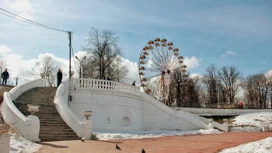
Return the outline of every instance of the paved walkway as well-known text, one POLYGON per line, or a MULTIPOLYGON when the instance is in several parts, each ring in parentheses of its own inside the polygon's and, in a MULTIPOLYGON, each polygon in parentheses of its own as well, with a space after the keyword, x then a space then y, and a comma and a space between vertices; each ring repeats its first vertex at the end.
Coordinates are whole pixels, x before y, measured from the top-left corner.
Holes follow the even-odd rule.
POLYGON ((84 143, 79 140, 65 141, 43 142, 41 147, 38 153, 102 153, 140 153, 144 147, 146 153, 216 153, 225 148, 234 147, 246 143, 260 140, 268 137, 272 137, 272 132, 224 132, 226 133, 203 135, 177 136, 155 138, 137 139, 121 140, 99 141, 86 140, 84 143), (117 143, 121 150, 116 150, 115 146, 117 143))

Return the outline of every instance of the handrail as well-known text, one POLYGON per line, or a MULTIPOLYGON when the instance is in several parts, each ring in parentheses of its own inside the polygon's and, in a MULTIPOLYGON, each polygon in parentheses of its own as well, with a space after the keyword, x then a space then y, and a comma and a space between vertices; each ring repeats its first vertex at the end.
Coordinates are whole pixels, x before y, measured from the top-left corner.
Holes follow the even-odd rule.
POLYGON ((45 87, 45 79, 36 79, 38 80, 34 80, 30 82, 16 86, 9 91, 11 95, 11 99, 13 100, 17 99, 20 95, 29 90, 36 87, 45 87))
POLYGON ((93 89, 104 90, 115 91, 124 92, 128 93, 135 94, 139 95, 140 93, 140 92, 139 88, 123 83, 112 81, 106 80, 92 79, 81 78, 77 79, 74 79, 71 86, 71 89, 93 89))
MULTIPOLYGON (((81 122, 77 116, 73 113, 68 105, 69 89, 69 77, 68 79, 62 82, 58 88, 56 92, 56 95, 54 99, 54 102, 56 106, 57 110, 62 118, 74 131, 79 137, 83 137, 84 135, 84 128, 86 124, 85 122, 81 122)), ((86 139, 88 139, 87 137, 86 139)))
POLYGON ((13 101, 17 99, 20 95, 29 90, 36 87, 44 87, 45 85, 45 80, 43 79, 38 79, 15 87, 8 92, 4 92, 3 96, 4 98, 3 102, 1 106, 1 113, 3 118, 5 122, 6 123, 12 127, 21 134, 27 139, 34 142, 38 142, 41 140, 38 138, 39 134, 39 126, 39 121, 37 117, 36 118, 31 115, 27 117, 22 114, 17 108, 14 104, 13 101))

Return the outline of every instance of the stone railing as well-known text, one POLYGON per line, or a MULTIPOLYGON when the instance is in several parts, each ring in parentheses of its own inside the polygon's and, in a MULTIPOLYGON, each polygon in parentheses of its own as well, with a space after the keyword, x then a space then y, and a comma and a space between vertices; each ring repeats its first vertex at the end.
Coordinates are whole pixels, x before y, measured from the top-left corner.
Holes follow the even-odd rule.
POLYGON ((66 123, 66 124, 70 126, 77 135, 81 138, 90 139, 91 137, 91 121, 89 120, 80 121, 78 117, 74 114, 68 105, 69 97, 69 78, 61 83, 56 92, 56 95, 54 99, 54 102, 58 111, 62 118, 66 123))
POLYGON ((111 90, 120 92, 124 92, 128 93, 135 94, 139 95, 140 89, 134 86, 133 86, 123 83, 112 81, 105 80, 91 79, 87 79, 82 78, 78 79, 73 79, 71 83, 71 89, 89 89, 106 90, 111 90))
POLYGON ((39 125, 39 121, 38 117, 31 115, 27 117, 24 116, 17 108, 14 104, 13 101, 17 99, 20 95, 29 90, 36 87, 44 87, 45 85, 45 80, 43 79, 39 79, 15 87, 11 90, 9 92, 5 92, 3 96, 4 100, 1 106, 1 113, 3 118, 8 125, 12 127, 21 134, 27 139, 34 142, 38 142, 40 141, 39 136, 39 130, 40 126, 39 125))

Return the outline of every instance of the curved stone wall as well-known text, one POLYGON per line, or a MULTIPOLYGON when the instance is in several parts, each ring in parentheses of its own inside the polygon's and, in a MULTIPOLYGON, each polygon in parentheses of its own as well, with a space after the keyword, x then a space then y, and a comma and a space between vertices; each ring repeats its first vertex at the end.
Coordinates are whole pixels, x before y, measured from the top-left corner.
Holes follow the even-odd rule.
POLYGON ((104 131, 109 132, 114 131, 147 130, 157 129, 180 130, 207 129, 208 125, 198 118, 199 116, 183 111, 177 111, 172 109, 156 100, 145 93, 139 91, 139 89, 133 86, 111 81, 86 79, 80 81, 80 79, 74 82, 70 91, 72 101, 69 102, 71 109, 79 119, 84 119, 83 112, 86 111, 91 111, 94 113, 91 117, 93 130, 101 132, 104 131), (84 85, 85 81, 89 85, 84 85), (113 87, 109 85, 115 85, 113 87))
POLYGON ((91 118, 93 124, 92 126, 93 130, 106 131, 132 130, 141 128, 141 114, 142 116, 141 107, 142 107, 141 100, 140 96, 131 95, 126 93, 118 92, 114 92, 111 90, 102 90, 92 89, 87 91, 85 90, 78 90, 71 92, 72 100, 70 103, 70 108, 80 119, 84 119, 83 111, 93 111, 91 118))
POLYGON ((33 81, 32 81, 15 87, 8 92, 4 92, 4 98, 3 102, 1 106, 1 113, 5 123, 12 127, 21 134, 27 139, 34 142, 38 142, 40 141, 39 136, 39 127, 40 129, 39 123, 39 119, 35 116, 31 115, 27 117, 22 114, 13 103, 13 100, 17 99, 20 95, 29 90, 36 87, 44 87, 45 85, 45 80, 43 79, 38 79, 33 81))

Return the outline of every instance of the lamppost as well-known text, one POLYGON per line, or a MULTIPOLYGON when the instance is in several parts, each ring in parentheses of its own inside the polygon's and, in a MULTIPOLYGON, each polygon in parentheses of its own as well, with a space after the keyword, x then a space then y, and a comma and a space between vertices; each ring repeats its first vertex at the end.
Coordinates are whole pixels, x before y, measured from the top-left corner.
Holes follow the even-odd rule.
POLYGON ((76 55, 75 58, 79 61, 80 65, 80 67, 79 78, 83 78, 83 60, 86 60, 86 56, 85 56, 80 60, 76 55))

